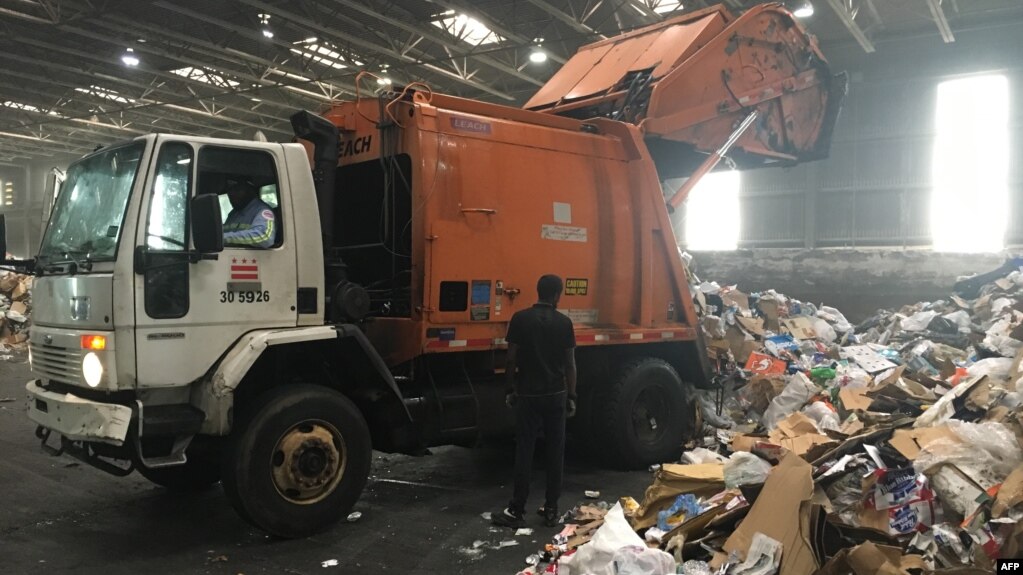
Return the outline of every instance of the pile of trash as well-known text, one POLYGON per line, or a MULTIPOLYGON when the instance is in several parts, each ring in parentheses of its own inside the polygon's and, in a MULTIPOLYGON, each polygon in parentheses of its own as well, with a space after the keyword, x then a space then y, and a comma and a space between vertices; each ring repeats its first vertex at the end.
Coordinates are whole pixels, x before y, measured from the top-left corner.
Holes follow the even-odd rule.
POLYGON ((4 353, 14 350, 23 350, 27 348, 27 344, 31 319, 31 293, 33 280, 32 276, 8 272, 0 272, 0 307, 0 353, 4 353))
POLYGON ((749 294, 692 278, 710 356, 718 365, 722 390, 701 392, 702 434, 687 446, 680 462, 662 464, 640 502, 626 496, 607 511, 569 514, 570 523, 522 573, 604 573, 713 575, 809 575, 941 573, 993 573, 997 558, 1023 557, 1023 275, 1016 260, 995 272, 961 280, 949 298, 880 312, 855 326, 836 308, 805 303, 772 291, 749 294))

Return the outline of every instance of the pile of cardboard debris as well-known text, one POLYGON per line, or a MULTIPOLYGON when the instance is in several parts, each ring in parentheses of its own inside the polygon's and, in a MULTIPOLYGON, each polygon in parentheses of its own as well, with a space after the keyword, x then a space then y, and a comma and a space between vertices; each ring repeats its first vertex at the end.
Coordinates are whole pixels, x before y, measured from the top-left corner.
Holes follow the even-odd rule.
POLYGON ((723 392, 701 396, 705 436, 688 446, 680 462, 660 466, 641 503, 626 497, 599 518, 576 522, 551 543, 539 563, 524 572, 570 575, 586 573, 811 575, 941 573, 993 573, 997 558, 1023 557, 1023 275, 1016 261, 998 271, 958 282, 955 296, 879 313, 854 327, 837 309, 800 302, 774 292, 751 294, 705 282, 693 283, 711 356, 728 373, 723 392))
POLYGON ((31 320, 31 304, 32 276, 24 275, 11 272, 0 272, 0 304, 0 353, 4 353, 14 350, 26 350, 31 320))

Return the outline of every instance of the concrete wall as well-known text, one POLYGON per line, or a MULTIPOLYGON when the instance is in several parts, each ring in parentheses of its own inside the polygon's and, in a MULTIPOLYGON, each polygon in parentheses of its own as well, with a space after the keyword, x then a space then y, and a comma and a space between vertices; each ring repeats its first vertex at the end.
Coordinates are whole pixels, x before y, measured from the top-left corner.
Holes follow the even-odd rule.
POLYGON ((984 272, 999 267, 1005 260, 1006 254, 954 254, 934 252, 928 249, 800 249, 765 248, 739 250, 732 252, 698 252, 694 254, 695 262, 694 270, 701 279, 726 284, 737 284, 742 291, 749 292, 773 289, 800 300, 837 307, 853 321, 863 319, 881 307, 895 307, 920 301, 930 301, 948 296, 957 276, 984 272))

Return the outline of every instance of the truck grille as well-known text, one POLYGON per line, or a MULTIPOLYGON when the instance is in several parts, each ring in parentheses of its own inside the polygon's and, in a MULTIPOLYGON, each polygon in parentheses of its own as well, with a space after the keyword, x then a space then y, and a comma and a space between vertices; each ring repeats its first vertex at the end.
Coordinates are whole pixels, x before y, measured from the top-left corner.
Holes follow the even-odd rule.
POLYGON ((30 340, 30 345, 32 361, 31 369, 36 373, 51 380, 76 385, 81 385, 80 377, 82 354, 81 350, 42 344, 30 340))

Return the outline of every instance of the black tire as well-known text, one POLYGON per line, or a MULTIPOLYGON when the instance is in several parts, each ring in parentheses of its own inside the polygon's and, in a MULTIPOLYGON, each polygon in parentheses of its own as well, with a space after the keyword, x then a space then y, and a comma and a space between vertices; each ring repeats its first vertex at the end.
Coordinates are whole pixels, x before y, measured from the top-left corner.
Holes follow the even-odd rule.
POLYGON ((221 478, 221 467, 217 445, 213 440, 208 441, 202 437, 197 437, 186 451, 187 460, 185 464, 168 467, 154 468, 148 468, 140 463, 136 463, 136 470, 144 477, 154 483, 171 491, 178 492, 200 491, 211 487, 219 482, 221 478))
POLYGON ((606 462, 615 468, 633 469, 644 468, 650 464, 677 461, 685 440, 693 435, 697 421, 697 406, 691 388, 682 382, 674 368, 666 361, 656 358, 639 358, 622 365, 611 382, 607 385, 596 408, 606 462))
POLYGON ((362 414, 351 401, 336 391, 316 385, 294 384, 274 389, 261 396, 243 413, 232 432, 223 463, 223 485, 227 497, 243 519, 274 535, 285 538, 304 537, 321 531, 339 521, 357 501, 368 478, 372 454, 370 434, 362 414), (304 486, 283 482, 279 474, 321 483, 311 489, 322 489, 322 493, 307 498, 297 489, 304 486), (330 444, 315 439, 313 448, 307 449, 309 433, 330 433, 330 444), (310 454, 315 471, 304 469, 305 456, 296 453, 310 454), (289 438, 296 436, 301 440, 296 449, 287 449, 289 438))

